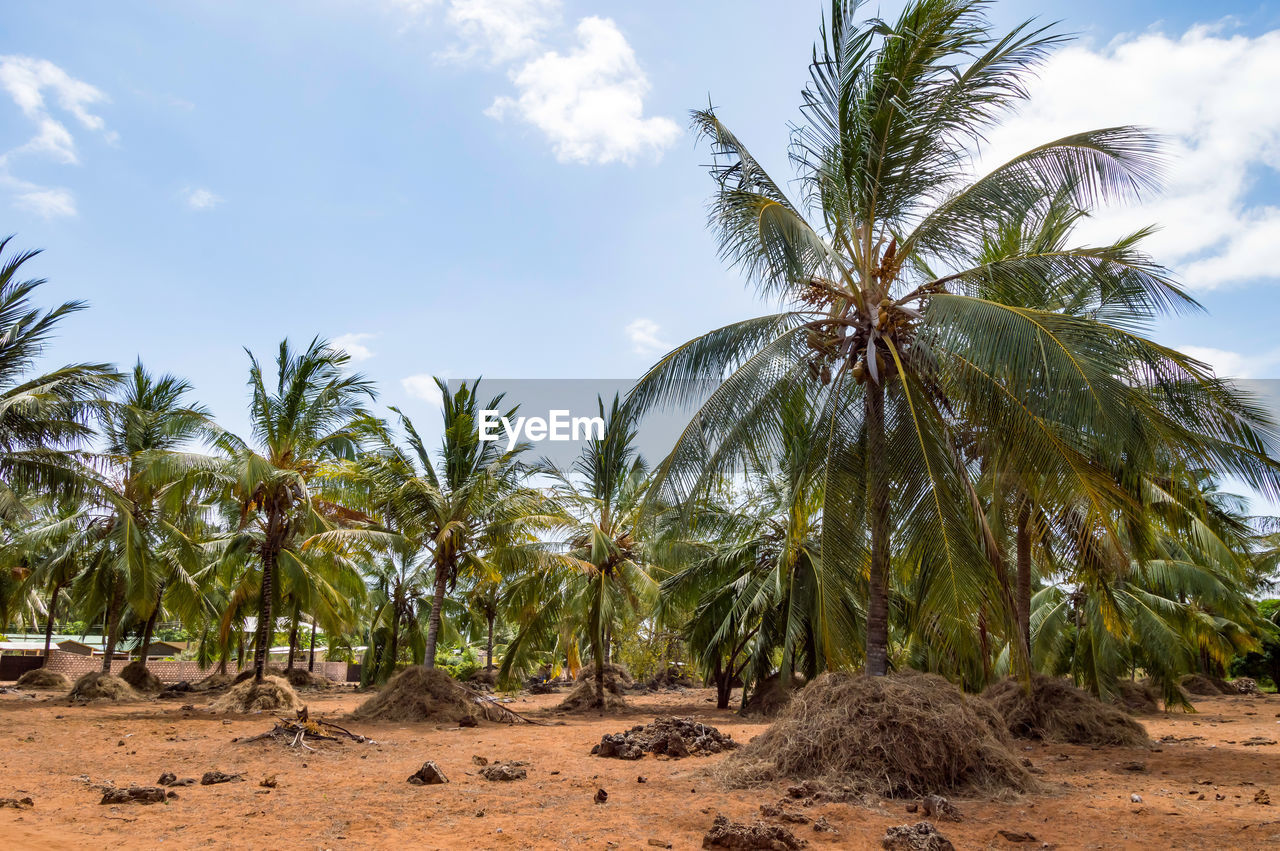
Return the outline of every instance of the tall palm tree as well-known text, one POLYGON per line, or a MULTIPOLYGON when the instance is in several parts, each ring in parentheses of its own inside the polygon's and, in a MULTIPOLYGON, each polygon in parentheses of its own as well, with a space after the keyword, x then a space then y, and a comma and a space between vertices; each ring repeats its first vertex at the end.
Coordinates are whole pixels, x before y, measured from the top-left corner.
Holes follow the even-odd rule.
MULTIPOLYGON (((479 382, 462 382, 452 394, 446 382, 436 377, 442 396, 443 436, 437 459, 433 457, 410 418, 397 411, 406 438, 404 447, 386 439, 380 449, 362 457, 360 477, 382 525, 381 530, 325 535, 325 541, 360 540, 393 548, 405 544, 428 551, 433 572, 431 604, 426 629, 424 666, 434 667, 446 596, 456 585, 462 572, 485 573, 488 559, 512 556, 498 552, 525 538, 527 528, 538 523, 539 495, 521 483, 526 472, 517 457, 528 447, 522 443, 504 452, 496 441, 481 441, 478 427, 481 410, 501 410, 503 395, 492 397, 482 409, 478 394, 479 382)), ((508 418, 515 416, 514 407, 505 413, 508 418)))
MULTIPOLYGON (((373 386, 363 375, 346 373, 349 356, 316 337, 300 352, 283 340, 276 355, 276 381, 269 385, 258 359, 250 352, 250 408, 251 442, 223 432, 217 441, 226 458, 217 475, 228 488, 238 515, 233 534, 225 541, 223 558, 248 568, 233 600, 256 597, 258 604, 254 660, 255 682, 262 682, 274 633, 279 571, 297 577, 311 570, 303 546, 308 539, 344 522, 363 519, 316 491, 314 485, 323 480, 329 465, 354 459, 367 428, 368 414, 364 404, 376 398, 373 386)), ((235 614, 233 604, 224 615, 223 634, 227 634, 235 614)))
POLYGON ((609 409, 598 399, 599 414, 604 420, 604 433, 589 440, 568 471, 544 463, 540 471, 552 479, 551 498, 558 507, 559 555, 528 571, 512 585, 510 607, 519 614, 518 633, 508 646, 499 677, 507 680, 516 672, 524 673, 537 651, 547 646, 565 625, 583 637, 591 650, 595 679, 595 706, 604 707, 605 671, 614 632, 626 619, 646 615, 656 601, 656 572, 647 555, 641 523, 643 499, 649 481, 646 468, 635 447, 635 417, 623 408, 616 395, 609 409))
POLYGON ((1110 246, 1014 252, 974 267, 986 223, 1009 207, 1029 209, 1037 199, 1066 196, 1079 211, 1152 188, 1158 179, 1158 145, 1148 133, 1130 126, 1089 131, 1042 144, 974 180, 970 154, 988 128, 1025 96, 1024 79, 1061 38, 1028 23, 995 35, 978 0, 911 0, 897 19, 858 21, 859 0, 834 0, 813 64, 791 150, 803 201, 794 202, 710 109, 694 112, 694 126, 711 144, 716 191, 709 215, 724 257, 742 269, 763 294, 783 302, 783 311, 714 330, 666 354, 643 378, 629 401, 639 408, 700 397, 709 381, 716 387, 656 474, 655 496, 683 503, 709 487, 751 447, 780 441, 776 412, 792 388, 803 388, 822 412, 818 427, 825 447, 822 559, 853 565, 868 577, 864 670, 882 676, 889 669, 890 560, 926 580, 918 616, 942 626, 940 641, 966 641, 973 629, 958 616, 985 603, 1012 620, 1014 604, 995 536, 985 522, 972 464, 961 452, 965 428, 976 422, 1018 449, 1019 476, 1085 494, 1091 518, 1114 527, 1130 497, 1104 469, 1079 464, 1082 457, 1116 457, 1126 448, 1176 443, 1181 453, 1215 463, 1274 493, 1277 477, 1268 456, 1273 437, 1256 408, 1236 398, 1199 363, 1141 336, 1145 317, 1192 302, 1128 237, 1110 246), (1087 316, 1016 305, 1068 278, 1089 281, 1092 291, 1112 294, 1107 304, 1087 316))
MULTIPOLYGON (((85 472, 66 451, 81 446, 92 435, 91 423, 96 401, 104 397, 120 376, 105 364, 71 364, 39 375, 30 375, 62 319, 87 307, 84 302, 70 301, 44 312, 33 305, 31 295, 45 280, 20 278, 21 270, 39 251, 11 252, 0 264, 0 520, 13 521, 26 516, 21 495, 28 491, 73 497, 86 486, 85 472)), ((0 238, 0 256, 4 255, 13 237, 0 238)))
POLYGON ((393 675, 402 649, 408 648, 414 660, 425 660, 426 639, 423 625, 427 618, 433 587, 431 564, 427 552, 408 541, 396 541, 388 546, 385 554, 372 560, 366 577, 370 585, 370 610, 367 620, 370 638, 366 664, 371 666, 366 682, 381 684, 393 675))
POLYGON ((100 404, 102 451, 94 457, 95 474, 89 481, 89 565, 77 586, 84 589, 90 606, 102 612, 105 635, 103 671, 108 673, 120 638, 120 626, 128 609, 143 623, 141 640, 149 642, 167 590, 170 600, 192 618, 200 612, 201 596, 194 577, 204 566, 198 539, 204 529, 198 490, 186 472, 187 444, 212 435, 212 425, 204 408, 184 403, 191 385, 170 375, 154 376, 139 362, 114 398, 100 404))
POLYGON ((659 538, 661 550, 670 567, 681 566, 662 583, 662 607, 683 604, 690 611, 685 622, 685 639, 707 676, 717 685, 718 708, 727 708, 732 685, 740 676, 748 689, 778 669, 785 686, 795 671, 811 678, 824 669, 851 665, 851 657, 843 641, 828 647, 821 642, 825 636, 851 634, 859 620, 855 595, 856 575, 832 576, 821 556, 822 454, 815 452, 814 414, 805 395, 796 392, 782 411, 782 456, 750 456, 741 475, 742 484, 725 497, 708 501, 683 522, 678 521, 659 538))

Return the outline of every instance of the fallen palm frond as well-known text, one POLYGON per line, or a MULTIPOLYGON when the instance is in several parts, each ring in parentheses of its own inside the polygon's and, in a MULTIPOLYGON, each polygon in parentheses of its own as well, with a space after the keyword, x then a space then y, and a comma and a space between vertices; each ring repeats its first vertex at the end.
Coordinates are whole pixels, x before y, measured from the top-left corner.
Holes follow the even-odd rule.
POLYGON ((349 740, 359 743, 376 744, 372 739, 352 732, 344 727, 322 719, 311 719, 305 716, 297 719, 278 719, 271 730, 258 735, 238 740, 243 743, 265 740, 275 740, 289 747, 297 747, 307 750, 315 750, 306 743, 308 738, 315 741, 339 742, 349 740))

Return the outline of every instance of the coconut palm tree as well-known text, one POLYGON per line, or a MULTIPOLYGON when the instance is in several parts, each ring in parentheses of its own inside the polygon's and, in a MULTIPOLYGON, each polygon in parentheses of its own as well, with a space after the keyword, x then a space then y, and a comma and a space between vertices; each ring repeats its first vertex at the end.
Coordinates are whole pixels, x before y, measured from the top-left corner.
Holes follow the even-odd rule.
POLYGON ((580 635, 590 648, 595 676, 595 706, 604 707, 605 672, 614 631, 624 621, 646 615, 656 601, 657 583, 656 570, 648 558, 640 520, 649 474, 635 447, 635 420, 616 396, 608 410, 598 398, 599 413, 604 422, 604 433, 589 440, 568 471, 545 462, 538 471, 551 478, 550 499, 558 506, 557 557, 545 560, 513 583, 508 603, 518 622, 518 632, 508 646, 499 675, 504 681, 516 673, 524 673, 538 652, 550 644, 566 628, 580 635))
MULTIPOLYGON (((281 573, 294 578, 293 589, 305 584, 304 576, 315 571, 303 547, 307 540, 340 524, 368 520, 316 491, 339 462, 353 460, 370 427, 365 403, 375 399, 373 384, 362 375, 346 373, 349 357, 317 337, 303 350, 292 349, 287 339, 278 346, 274 386, 268 383, 258 359, 250 352, 250 415, 252 434, 249 441, 224 432, 216 441, 226 459, 211 471, 227 488, 238 516, 231 534, 222 543, 222 557, 229 566, 245 568, 223 620, 223 635, 227 634, 242 605, 249 599, 258 600, 254 665, 256 682, 262 681, 274 632, 281 573)), ((322 553, 324 559, 340 558, 334 553, 322 553)))
POLYGON ((367 682, 382 684, 394 673, 402 649, 408 648, 414 660, 424 661, 426 644, 423 624, 428 619, 433 587, 430 559, 424 550, 405 540, 389 545, 385 554, 372 560, 367 575, 370 588, 370 610, 367 620, 370 636, 368 662, 372 667, 367 682))
POLYGON ((170 375, 153 376, 139 361, 115 398, 103 401, 100 407, 102 450, 94 459, 98 474, 92 479, 92 554, 85 586, 94 602, 103 610, 106 640, 102 671, 109 672, 127 606, 143 624, 141 640, 148 645, 166 597, 193 619, 201 610, 201 593, 193 576, 205 566, 199 542, 205 530, 199 491, 182 463, 193 457, 184 452, 193 441, 212 438, 214 428, 205 409, 184 401, 191 389, 188 382, 170 375))
POLYGON ((724 258, 744 271, 763 295, 782 301, 782 311, 712 331, 666 354, 642 379, 628 402, 638 408, 702 398, 709 382, 715 387, 656 474, 655 498, 690 505, 750 450, 781 441, 776 412, 793 388, 802 388, 821 412, 817 427, 825 448, 822 560, 849 565, 867 576, 864 670, 878 676, 889 670, 890 563, 924 580, 918 617, 936 626, 940 642, 971 641, 973 628, 961 615, 987 605, 1012 621, 1014 605, 1000 550, 975 487, 978 469, 962 452, 966 429, 975 422, 1016 448, 1019 479, 1042 481, 1062 490, 1048 499, 1084 493, 1091 520, 1116 527, 1130 496, 1105 469, 1080 465, 1080 458, 1117 458, 1128 448, 1176 444, 1179 452, 1275 492, 1277 477, 1269 457, 1274 438, 1258 409, 1236 397, 1201 364, 1142 336, 1144 317, 1193 305, 1165 271, 1138 250, 1135 236, 1104 246, 1014 251, 976 267, 985 225, 1007 208, 1031 209, 1037 199, 1064 197, 1085 212, 1108 200, 1134 198, 1157 184, 1160 151, 1153 137, 1137 127, 1116 127, 1079 133, 1041 145, 974 179, 971 154, 988 128, 1025 96, 1024 80, 1061 38, 1028 23, 996 35, 977 0, 912 0, 897 19, 858 21, 860 1, 835 0, 814 57, 791 150, 802 201, 793 201, 711 109, 694 112, 694 127, 711 145, 716 192, 709 213, 724 258), (1068 278, 1110 298, 1088 315, 1023 306, 1068 278))
MULTIPOLYGON (((41 279, 21 279, 22 269, 39 251, 12 252, 0 262, 0 520, 13 521, 25 517, 23 494, 29 492, 73 498, 86 487, 85 471, 67 451, 82 446, 92 433, 91 423, 96 401, 104 397, 120 376, 105 364, 71 364, 39 375, 30 375, 62 319, 87 307, 84 302, 70 301, 44 312, 32 304, 32 293, 45 282, 41 279)), ((0 258, 4 255, 13 237, 0 238, 0 258)))
POLYGON ((814 412, 804 394, 796 392, 781 412, 782 456, 754 455, 748 459, 741 487, 723 498, 711 500, 658 538, 664 564, 682 566, 662 583, 662 608, 683 604, 688 611, 684 636, 707 677, 716 684, 719 708, 726 708, 733 683, 742 677, 748 690, 778 669, 785 687, 795 671, 810 679, 823 670, 848 666, 853 661, 843 641, 827 646, 826 637, 853 633, 860 619, 855 594, 857 575, 831 577, 821 557, 822 455, 816 451, 814 412))

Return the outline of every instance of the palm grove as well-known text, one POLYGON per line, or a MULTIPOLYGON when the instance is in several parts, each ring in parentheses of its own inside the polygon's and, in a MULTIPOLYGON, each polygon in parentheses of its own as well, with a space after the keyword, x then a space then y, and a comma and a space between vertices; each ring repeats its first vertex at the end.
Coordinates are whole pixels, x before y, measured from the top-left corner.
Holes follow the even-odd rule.
POLYGON ((268 365, 247 356, 249 435, 227 433, 179 377, 84 363, 36 374, 55 327, 85 305, 36 306, 37 281, 24 278, 33 255, 4 242, 0 287, 0 500, 7 568, 0 573, 2 622, 52 630, 55 622, 103 629, 106 667, 116 646, 147 647, 159 623, 179 625, 207 666, 246 665, 262 679, 270 646, 287 642, 290 668, 318 630, 331 656, 364 647, 363 678, 376 685, 408 665, 498 668, 505 683, 561 666, 594 670, 599 703, 607 663, 665 677, 671 663, 687 662, 728 706, 733 688, 804 681, 827 669, 935 671, 973 691, 1007 675, 1064 674, 1106 699, 1129 677, 1150 676, 1172 703, 1185 673, 1215 673, 1272 641, 1273 626, 1253 602, 1268 590, 1276 551, 1275 527, 1220 487, 1228 477, 1273 497, 1280 493, 1275 426, 1253 400, 1194 360, 1149 338, 1156 318, 1200 306, 1143 248, 1146 229, 1097 246, 1077 242, 1077 224, 1105 203, 1136 201, 1157 190, 1163 155, 1156 137, 1137 126, 1088 130, 1043 144, 979 175, 972 164, 985 133, 1025 97, 1027 77, 1062 38, 1032 24, 995 34, 978 2, 916 0, 895 20, 863 19, 860 3, 835 1, 823 25, 789 152, 794 173, 775 180, 711 108, 693 113, 693 127, 712 153, 709 219, 722 255, 775 310, 703 334, 662 357, 624 400, 600 401, 607 428, 568 470, 477 438, 479 410, 515 408, 477 383, 443 384, 442 441, 428 446, 407 415, 377 416, 375 387, 324 341, 281 345, 268 365), (693 404, 694 415, 669 454, 650 465, 635 450, 636 429, 649 408, 693 404), (482 659, 459 661, 458 648, 480 647, 482 659))

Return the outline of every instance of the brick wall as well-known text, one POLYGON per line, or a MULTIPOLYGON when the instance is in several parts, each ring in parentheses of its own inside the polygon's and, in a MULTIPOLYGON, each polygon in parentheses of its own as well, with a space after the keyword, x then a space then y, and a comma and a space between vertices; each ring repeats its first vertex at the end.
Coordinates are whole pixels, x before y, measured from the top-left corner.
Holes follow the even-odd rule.
MULTIPOLYGON (((87 673, 101 671, 102 657, 91 657, 51 648, 47 667, 51 670, 62 673, 73 680, 87 673)), ((181 661, 153 660, 148 662, 147 668, 163 682, 197 681, 217 668, 201 669, 197 662, 189 660, 181 661)), ((347 678, 347 662, 324 662, 316 661, 315 672, 337 682, 345 682, 347 678)), ((116 659, 111 664, 111 673, 118 674, 132 660, 116 659)), ((241 671, 233 665, 228 665, 228 672, 234 675, 241 671)), ((295 667, 306 669, 305 659, 299 664, 295 662, 295 667)))

